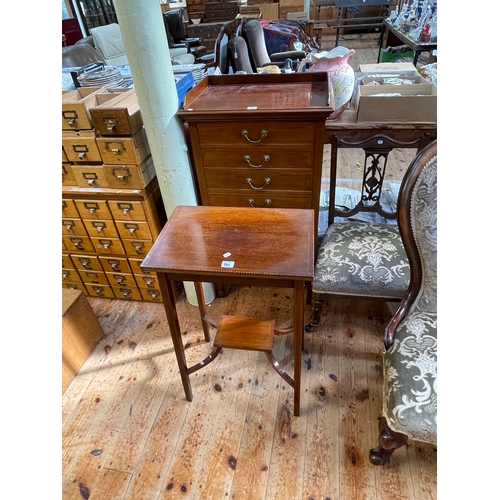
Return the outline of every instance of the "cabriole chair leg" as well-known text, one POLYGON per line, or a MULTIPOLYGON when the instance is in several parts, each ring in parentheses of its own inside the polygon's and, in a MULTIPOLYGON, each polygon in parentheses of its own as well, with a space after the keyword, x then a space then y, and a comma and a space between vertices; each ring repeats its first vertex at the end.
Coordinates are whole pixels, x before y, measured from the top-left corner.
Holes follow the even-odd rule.
POLYGON ((381 417, 379 420, 379 446, 370 450, 369 459, 372 464, 377 466, 385 464, 388 462, 389 458, 395 450, 401 447, 407 443, 408 439, 406 435, 391 430, 389 427, 385 418, 381 417))

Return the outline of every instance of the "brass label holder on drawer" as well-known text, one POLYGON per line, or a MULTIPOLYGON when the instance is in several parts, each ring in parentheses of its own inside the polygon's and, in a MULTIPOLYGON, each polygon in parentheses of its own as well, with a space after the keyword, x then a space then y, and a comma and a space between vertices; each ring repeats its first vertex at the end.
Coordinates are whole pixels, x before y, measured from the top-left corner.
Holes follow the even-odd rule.
POLYGON ((99 204, 95 202, 84 202, 83 204, 86 209, 88 209, 91 215, 97 210, 99 209, 99 204))
POLYGON ((74 110, 63 110, 62 112, 62 116, 67 122, 69 126, 75 126, 75 122, 78 118, 78 113, 74 110))
POLYGON ((118 120, 119 121, 117 116, 104 116, 106 117, 102 117, 102 122, 106 125, 106 129, 108 132, 112 132, 115 127, 118 124, 118 120))
POLYGON ((80 160, 85 156, 85 154, 89 152, 89 149, 87 145, 85 144, 73 144, 72 147, 74 152, 77 153, 80 160))
POLYGON ((98 177, 97 173, 93 172, 82 172, 82 177, 88 182, 89 186, 93 186, 92 185, 98 178, 98 177))
POLYGON ((98 241, 100 245, 102 245, 105 250, 107 250, 111 245, 112 247, 112 241, 107 239, 99 239, 98 241))
POLYGON ((121 263, 117 260, 108 259, 108 262, 113 270, 119 272, 120 272, 120 267, 119 269, 120 264, 121 263))
POLYGON ((64 220, 63 218, 62 223, 64 225, 65 225, 67 231, 70 232, 73 227, 75 226, 75 222, 72 220, 64 220))
POLYGON ((130 203, 117 203, 117 205, 118 209, 122 210, 124 215, 127 215, 128 212, 132 210, 133 210, 133 205, 130 203))
POLYGON ((83 250, 83 240, 80 238, 70 238, 71 241, 75 246, 78 250, 83 250))
POLYGON ((92 221, 91 224, 94 228, 95 227, 98 233, 102 233, 100 232, 107 227, 106 223, 103 221, 92 221))
POLYGON ((139 225, 136 223, 123 223, 125 229, 128 229, 131 235, 133 235, 135 231, 139 229, 139 225))
POLYGON ((128 168, 124 166, 120 166, 122 167, 113 168, 112 171, 112 175, 116 177, 119 180, 124 180, 132 176, 132 174, 128 168), (123 172, 125 171, 126 173, 123 172))
POLYGON ((125 143, 122 141, 105 141, 105 149, 110 152, 115 153, 113 154, 119 155, 126 151, 125 143), (112 147, 113 143, 114 144, 118 145, 118 147, 112 147))

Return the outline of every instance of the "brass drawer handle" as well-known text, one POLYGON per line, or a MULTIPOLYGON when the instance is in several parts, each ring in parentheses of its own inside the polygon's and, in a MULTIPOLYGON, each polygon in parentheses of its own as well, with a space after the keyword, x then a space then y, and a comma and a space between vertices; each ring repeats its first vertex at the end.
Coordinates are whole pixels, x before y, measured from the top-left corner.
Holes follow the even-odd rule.
MULTIPOLYGON (((271 205, 272 201, 271 199, 266 199, 264 203, 264 206, 267 207, 271 205)), ((254 201, 251 197, 249 200, 248 198, 248 203, 251 207, 256 208, 254 204, 254 201)))
POLYGON ((159 293, 157 290, 147 290, 147 292, 153 299, 157 299, 158 298, 160 294, 159 293))
POLYGON ((245 137, 247 141, 253 144, 256 144, 261 142, 263 138, 267 137, 268 136, 268 132, 266 129, 262 129, 261 131, 261 135, 260 139, 256 140, 253 140, 248 137, 248 131, 246 130, 242 130, 241 134, 245 137))
POLYGON ((85 209, 89 210, 90 215, 93 215, 96 210, 100 208, 99 207, 98 203, 90 202, 84 202, 83 204, 85 209))
POLYGON ((88 184, 91 186, 92 186, 94 182, 98 179, 98 175, 94 172, 83 172, 82 175, 85 180, 87 180, 88 184))
POLYGON ((264 183, 262 187, 255 187, 252 183, 252 178, 248 177, 249 178, 246 178, 245 182, 250 185, 251 188, 255 190, 263 190, 265 186, 271 183, 271 179, 268 177, 267 176, 264 180, 264 183))
POLYGON ((67 111, 62 111, 62 116, 67 122, 69 126, 75 126, 75 122, 78 118, 78 113, 74 110, 65 110, 67 111))
POLYGON ((103 287, 93 286, 92 287, 97 294, 99 295, 103 294, 104 290, 103 287))
POLYGON ((67 231, 70 232, 71 232, 72 228, 75 226, 75 222, 71 220, 63 220, 62 222, 65 226, 67 231))
POLYGON ((138 224, 134 223, 124 223, 124 228, 129 230, 127 231, 129 231, 131 235, 133 235, 135 231, 139 229, 139 228, 138 224))
POLYGON ((119 267, 120 263, 117 261, 112 260, 108 260, 108 262, 114 271, 121 272, 120 268, 119 267))
POLYGON ((123 166, 124 167, 114 168, 112 170, 112 175, 116 177, 119 180, 125 180, 133 175, 131 173, 128 168, 123 166))
POLYGON ((112 132, 114 127, 115 127, 118 122, 118 119, 115 117, 103 117, 102 120, 103 123, 106 124, 106 128, 107 132, 112 132))
POLYGON ((71 242, 74 244, 77 249, 82 250, 83 248, 83 242, 81 238, 71 238, 71 242))
POLYGON ((97 232, 100 234, 103 229, 106 228, 106 223, 103 221, 92 221, 92 226, 96 228, 97 232))
POLYGON ((111 240, 99 239, 99 244, 101 244, 106 251, 112 244, 112 242, 111 240))
POLYGON ((122 210, 124 215, 128 215, 126 214, 131 210, 133 210, 133 208, 132 204, 128 203, 118 203, 117 206, 120 210, 122 210))
POLYGON ((89 151, 89 149, 87 145, 83 144, 74 144, 73 147, 74 152, 78 154, 78 158, 81 160, 89 151))
POLYGON ((259 168, 263 167, 264 163, 270 161, 270 156, 268 155, 263 155, 262 158, 262 163, 259 165, 254 165, 251 163, 251 159, 250 155, 244 155, 243 159, 253 168, 259 168))

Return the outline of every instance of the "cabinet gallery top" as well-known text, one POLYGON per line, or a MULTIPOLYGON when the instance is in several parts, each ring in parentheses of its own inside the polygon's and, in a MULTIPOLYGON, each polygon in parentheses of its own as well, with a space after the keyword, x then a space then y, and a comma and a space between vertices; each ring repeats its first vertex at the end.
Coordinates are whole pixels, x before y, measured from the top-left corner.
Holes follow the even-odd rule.
POLYGON ((247 117, 252 114, 259 115, 273 115, 279 113, 304 116, 304 112, 319 119, 325 119, 332 111, 333 98, 329 84, 328 73, 267 74, 207 76, 186 94, 183 107, 177 114, 186 120, 198 119, 216 114, 237 115, 247 117))

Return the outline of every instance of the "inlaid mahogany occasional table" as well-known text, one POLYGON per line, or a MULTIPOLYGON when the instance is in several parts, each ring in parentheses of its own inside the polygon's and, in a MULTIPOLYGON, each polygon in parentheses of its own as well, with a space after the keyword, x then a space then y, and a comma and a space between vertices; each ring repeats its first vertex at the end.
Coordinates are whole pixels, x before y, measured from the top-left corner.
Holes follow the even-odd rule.
POLYGON ((305 284, 314 278, 315 211, 311 209, 292 209, 192 206, 177 206, 141 265, 144 270, 156 271, 184 389, 187 401, 192 401, 192 392, 189 375, 212 362, 223 348, 231 348, 264 351, 276 372, 294 389, 294 416, 300 416, 300 397, 301 357, 303 345, 305 284), (292 327, 278 330, 274 328, 274 320, 269 321, 235 316, 223 316, 219 324, 208 316, 203 293, 202 282, 225 284, 265 286, 294 288, 294 315, 292 327), (176 309, 174 288, 176 281, 194 281, 205 338, 210 343, 210 326, 217 328, 211 353, 198 363, 188 368, 176 309), (272 354, 273 335, 292 332, 294 336, 294 369, 293 378, 286 373, 272 354))

